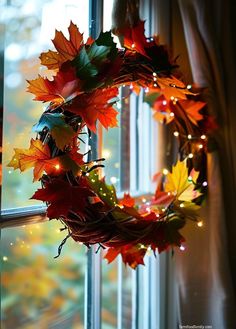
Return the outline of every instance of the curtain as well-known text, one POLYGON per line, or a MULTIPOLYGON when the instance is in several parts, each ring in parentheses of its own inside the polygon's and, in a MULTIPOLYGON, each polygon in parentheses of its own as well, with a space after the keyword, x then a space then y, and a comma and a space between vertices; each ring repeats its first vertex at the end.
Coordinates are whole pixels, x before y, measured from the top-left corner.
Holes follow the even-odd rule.
POLYGON ((236 71, 234 57, 235 46, 232 35, 233 25, 233 20, 236 16, 232 14, 233 2, 228 1, 196 0, 178 0, 191 67, 194 82, 200 87, 205 88, 204 96, 208 104, 210 113, 216 116, 219 124, 216 135, 218 150, 208 155, 208 177, 209 195, 202 214, 205 221, 203 228, 198 228, 190 222, 183 231, 184 235, 187 239, 187 249, 185 253, 177 252, 175 259, 175 267, 179 306, 179 325, 208 325, 215 329, 236 329, 235 289, 236 271, 236 219, 234 213, 234 208, 236 196, 236 152, 234 152, 234 144, 236 140, 236 89, 234 83, 236 71))

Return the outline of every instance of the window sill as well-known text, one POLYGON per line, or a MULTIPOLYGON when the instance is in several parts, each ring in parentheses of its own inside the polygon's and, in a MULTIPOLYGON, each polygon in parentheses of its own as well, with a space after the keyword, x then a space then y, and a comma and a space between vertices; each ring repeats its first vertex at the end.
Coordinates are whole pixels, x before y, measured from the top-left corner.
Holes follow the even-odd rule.
MULTIPOLYGON (((0 227, 1 229, 6 228, 26 225, 39 223, 40 222, 44 222, 48 220, 46 216, 46 207, 44 206, 31 206, 33 207, 28 207, 16 208, 2 211, 2 213, 0 217, 0 227)), ((137 204, 141 204, 143 202, 143 198, 147 200, 151 198, 152 194, 150 193, 137 192, 139 191, 130 194, 134 197, 136 201, 137 204)), ((123 198, 123 193, 121 192, 117 194, 119 199, 123 198)))

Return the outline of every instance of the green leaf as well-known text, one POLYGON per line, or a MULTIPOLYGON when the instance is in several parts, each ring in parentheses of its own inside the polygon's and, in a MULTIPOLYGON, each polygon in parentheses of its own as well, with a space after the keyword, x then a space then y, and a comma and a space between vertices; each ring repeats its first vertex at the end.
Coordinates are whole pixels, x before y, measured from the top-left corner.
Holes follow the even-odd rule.
POLYGON ((115 59, 115 58, 118 53, 118 51, 116 43, 114 41, 112 36, 111 31, 106 31, 108 32, 101 32, 97 40, 96 39, 96 44, 99 46, 103 45, 104 46, 110 47, 110 52, 109 56, 111 60, 115 59))
POLYGON ((92 64, 96 66, 97 67, 101 65, 107 58, 107 54, 108 55, 110 51, 110 47, 104 46, 99 46, 95 41, 89 48, 87 51, 87 54, 92 64))
POLYGON ((152 108, 155 101, 160 95, 161 94, 157 92, 153 92, 153 93, 146 94, 144 97, 144 102, 148 103, 152 108))
POLYGON ((90 185, 103 202, 112 207, 114 207, 118 202, 117 198, 116 193, 115 187, 112 185, 107 185, 104 178, 100 179, 99 178, 99 177, 96 170, 93 170, 89 175, 88 177, 90 185))
POLYGON ((75 132, 72 127, 67 124, 64 119, 64 115, 60 113, 44 113, 41 117, 38 123, 39 124, 34 125, 33 130, 35 132, 41 132, 45 127, 49 129, 51 135, 54 139, 56 144, 59 149, 63 149, 66 145, 70 143, 72 138, 75 136, 75 132))
POLYGON ((87 53, 85 47, 83 47, 80 51, 80 52, 75 58, 72 62, 73 66, 75 66, 76 70, 77 77, 83 80, 88 79, 97 75, 98 71, 96 67, 91 63, 90 58, 87 53))

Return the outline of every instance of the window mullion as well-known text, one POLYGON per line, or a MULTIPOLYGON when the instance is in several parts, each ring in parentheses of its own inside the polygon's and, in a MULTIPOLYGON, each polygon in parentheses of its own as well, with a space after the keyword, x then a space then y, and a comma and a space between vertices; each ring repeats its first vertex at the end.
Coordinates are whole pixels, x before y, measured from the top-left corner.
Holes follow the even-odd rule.
POLYGON ((118 259, 118 285, 117 304, 117 329, 123 329, 123 320, 122 322, 123 316, 123 268, 122 259, 120 256, 118 259))
MULTIPOLYGON (((97 246, 93 246, 88 250, 87 259, 87 269, 85 279, 85 287, 86 291, 85 296, 85 329, 100 329, 101 325, 101 256, 100 252, 96 253, 97 246)), ((89 7, 89 20, 90 24, 89 26, 90 36, 95 39, 98 35, 102 29, 103 21, 103 0, 90 0, 89 7)), ((97 158, 97 152, 98 142, 96 134, 92 134, 90 141, 91 153, 91 158, 97 158)))
POLYGON ((121 121, 120 125, 121 133, 121 148, 120 152, 121 156, 120 157, 121 161, 120 166, 121 170, 120 171, 120 185, 121 191, 128 191, 130 188, 130 102, 129 97, 130 91, 128 87, 123 87, 121 93, 121 121))

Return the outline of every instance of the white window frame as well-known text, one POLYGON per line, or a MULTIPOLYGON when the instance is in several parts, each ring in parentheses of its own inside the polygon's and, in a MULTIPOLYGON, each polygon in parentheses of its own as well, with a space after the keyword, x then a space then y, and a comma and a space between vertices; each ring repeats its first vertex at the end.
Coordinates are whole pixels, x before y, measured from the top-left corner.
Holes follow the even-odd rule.
MULTIPOLYGON (((166 290, 166 280, 163 274, 166 267, 165 262, 165 258, 147 256, 145 259, 146 266, 137 268, 132 274, 132 329, 165 329, 165 324, 166 312, 165 308, 166 304, 165 294, 166 290), (160 271, 160 262, 162 262, 162 271, 160 271), (162 286, 160 283, 160 278, 162 281, 162 286)), ((131 112, 130 110, 131 122, 135 122, 138 115, 138 150, 134 143, 130 143, 130 168, 134 167, 135 169, 130 176, 130 185, 132 190, 136 190, 135 195, 140 197, 153 192, 153 184, 149 183, 152 175, 159 169, 158 156, 158 146, 154 151, 151 148, 152 140, 157 141, 158 132, 157 126, 151 119, 151 112, 147 105, 142 103, 142 91, 140 97, 131 94, 130 100, 131 112), (138 167, 134 166, 137 162, 137 156, 139 163, 138 167), (145 111, 141 110, 142 106, 146 107, 145 111)), ((87 267, 85 278, 85 308, 84 325, 85 329, 101 329, 101 300, 102 296, 101 287, 101 282, 102 278, 101 271, 101 254, 94 251, 98 248, 93 247, 88 250, 87 267)), ((18 209, 11 209, 1 213, 0 223, 2 228, 13 226, 18 226, 46 221, 45 210, 45 206, 35 206, 18 209)), ((102 28, 103 0, 90 0, 90 35, 96 37, 102 28)), ((117 312, 117 329, 122 329, 122 321, 123 313, 122 309, 123 297, 122 281, 123 279, 123 265, 120 256, 118 262, 118 289, 117 312)), ((152 0, 145 1, 141 0, 141 11, 144 15, 146 19, 146 33, 151 34, 154 30, 155 24, 153 12, 156 1, 152 0)), ((130 134, 130 138, 131 142, 137 137, 137 127, 131 125, 130 134)), ((97 137, 93 135, 91 147, 95 152, 97 143, 97 137)), ((1 104, 3 108, 3 99, 0 99, 1 104)), ((0 86, 2 90, 4 86, 0 86)), ((107 266, 104 262, 103 266, 107 266)))

